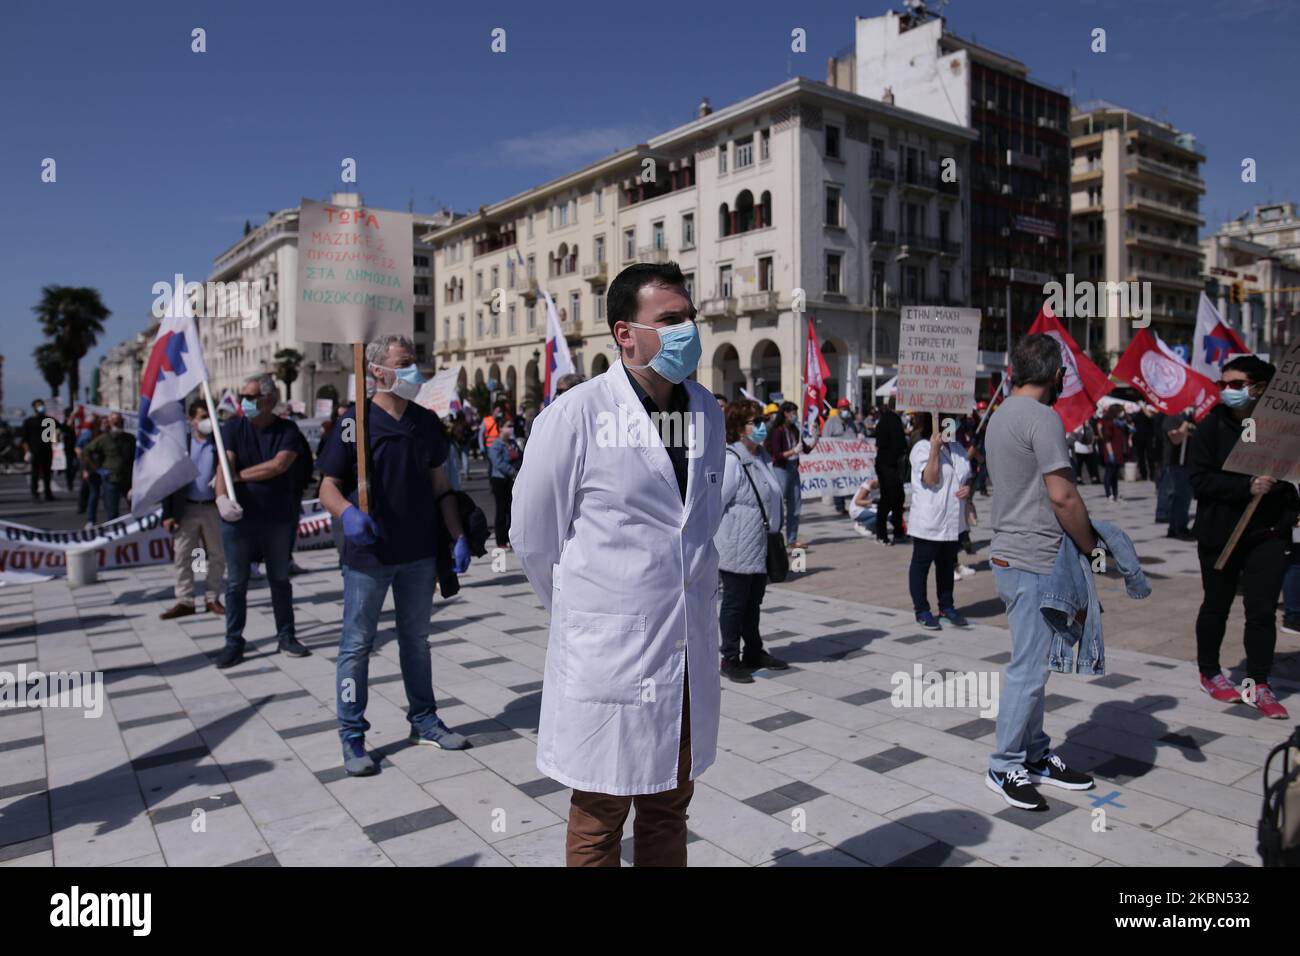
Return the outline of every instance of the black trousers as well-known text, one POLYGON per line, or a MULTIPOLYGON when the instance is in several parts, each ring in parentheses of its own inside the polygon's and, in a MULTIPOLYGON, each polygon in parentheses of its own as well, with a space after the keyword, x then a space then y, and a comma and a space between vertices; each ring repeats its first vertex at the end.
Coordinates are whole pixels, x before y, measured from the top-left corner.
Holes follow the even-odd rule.
POLYGON ((494 518, 496 543, 498 547, 504 548, 508 545, 511 514, 512 494, 512 479, 491 477, 490 484, 495 504, 495 514, 494 518))
POLYGON ((905 498, 904 484, 901 474, 895 469, 877 467, 877 477, 880 484, 880 498, 877 506, 876 537, 887 541, 888 535, 887 523, 892 521, 895 537, 903 535, 903 513, 905 498))
POLYGON ((33 496, 38 497, 40 493, 38 489, 39 484, 44 483, 44 495, 51 496, 52 464, 52 457, 33 453, 31 459, 30 488, 33 496))
POLYGON ((953 594, 959 542, 921 539, 912 536, 913 551, 909 569, 909 589, 916 613, 930 612, 930 605, 928 601, 926 580, 931 566, 935 568, 935 577, 939 612, 955 609, 953 594))
POLYGON ((1276 608, 1287 566, 1287 542, 1279 535, 1243 537, 1223 571, 1215 571, 1214 566, 1221 551, 1220 547, 1197 546, 1204 594, 1196 622, 1198 666, 1203 676, 1212 677, 1220 673, 1220 650, 1225 634, 1227 619, 1240 583, 1244 583, 1243 596, 1245 615, 1244 641, 1247 663, 1247 676, 1257 683, 1267 683, 1272 666, 1276 641, 1276 608))
POLYGON ((742 640, 744 645, 744 658, 756 661, 763 649, 759 628, 760 610, 767 582, 767 573, 745 574, 720 571, 722 586, 720 613, 721 654, 724 659, 740 656, 742 640))

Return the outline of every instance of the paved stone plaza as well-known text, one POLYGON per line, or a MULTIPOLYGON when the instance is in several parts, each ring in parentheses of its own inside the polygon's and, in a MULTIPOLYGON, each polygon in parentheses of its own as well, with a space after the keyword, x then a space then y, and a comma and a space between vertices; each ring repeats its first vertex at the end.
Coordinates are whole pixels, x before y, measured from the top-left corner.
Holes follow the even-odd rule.
MULTIPOLYGON (((294 580, 299 637, 315 651, 303 660, 276 655, 265 582, 250 593, 248 660, 222 673, 208 660, 222 645, 223 621, 208 614, 162 623, 157 614, 172 603, 172 571, 164 566, 105 574, 98 585, 73 591, 62 581, 0 588, 0 670, 103 671, 109 700, 99 720, 70 709, 0 710, 0 861, 7 865, 562 865, 569 792, 534 766, 547 619, 515 564, 499 575, 477 560, 456 599, 435 605, 430 643, 441 714, 448 724, 471 736, 473 749, 452 753, 409 746, 389 601, 371 667, 370 746, 384 756, 380 776, 352 780, 342 773, 335 718, 333 657, 342 613, 342 583, 332 550, 298 555, 309 573, 294 580)), ((978 574, 957 584, 957 604, 973 617, 970 631, 924 632, 914 624, 904 582, 909 547, 886 549, 856 534, 822 502, 807 503, 808 572, 768 591, 762 617, 769 648, 795 665, 785 673, 761 672, 754 685, 724 684, 718 760, 698 782, 690 813, 691 865, 1255 865, 1262 760, 1295 724, 1264 720, 1248 707, 1215 705, 1197 686, 1191 625, 1199 598, 1194 544, 1166 540, 1150 519, 1150 485, 1137 484, 1130 501, 1109 505, 1085 488, 1090 507, 1131 531, 1156 592, 1145 602, 1128 601, 1113 574, 1103 582, 1109 673, 1097 679, 1054 674, 1049 683, 1047 730, 1068 761, 1097 775, 1097 790, 1077 794, 1044 787, 1051 811, 1037 815, 1009 808, 983 784, 994 724, 977 708, 899 708, 891 702, 892 675, 923 671, 996 672, 1008 658, 1009 640, 987 565, 987 527, 976 529, 978 574), (1104 809, 1106 832, 1094 832, 1095 808, 1104 809)), ((1225 640, 1224 663, 1241 679, 1240 609, 1225 640)), ((1278 673, 1294 676, 1300 637, 1281 634, 1278 673)), ((1293 711, 1300 711, 1294 680, 1277 679, 1274 686, 1293 711)))

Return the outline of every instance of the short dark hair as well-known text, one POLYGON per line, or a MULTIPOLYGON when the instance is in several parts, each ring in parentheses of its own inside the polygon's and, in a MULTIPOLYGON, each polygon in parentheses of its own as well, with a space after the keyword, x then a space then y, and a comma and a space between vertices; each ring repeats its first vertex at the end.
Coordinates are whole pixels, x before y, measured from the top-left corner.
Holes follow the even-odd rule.
POLYGON ((763 419, 762 407, 758 403, 747 400, 741 400, 728 403, 724 411, 726 438, 727 443, 733 443, 740 440, 743 436, 747 422, 751 419, 758 421, 763 419))
POLYGON ((606 294, 607 318, 611 334, 617 321, 630 322, 636 320, 639 291, 646 285, 655 284, 671 287, 685 287, 685 277, 676 262, 661 263, 636 263, 622 270, 611 283, 606 294))
POLYGON ((798 410, 798 406, 793 402, 788 400, 782 402, 779 408, 780 413, 785 413, 798 410))
POLYGON ((933 418, 931 412, 913 412, 912 417, 914 426, 919 432, 922 439, 927 440, 931 439, 933 435, 933 418))
POLYGON ((1015 345, 1011 357, 1011 377, 1013 386, 1034 385, 1051 385, 1063 364, 1060 347, 1055 338, 1047 334, 1037 333, 1023 339, 1015 345))
POLYGON ((188 418, 194 419, 199 411, 206 411, 206 402, 202 399, 193 399, 188 407, 188 418))
POLYGON ((1222 371, 1239 371, 1245 374, 1252 384, 1261 383, 1267 384, 1272 380, 1277 370, 1274 365, 1254 355, 1243 355, 1230 360, 1222 367, 1222 371))

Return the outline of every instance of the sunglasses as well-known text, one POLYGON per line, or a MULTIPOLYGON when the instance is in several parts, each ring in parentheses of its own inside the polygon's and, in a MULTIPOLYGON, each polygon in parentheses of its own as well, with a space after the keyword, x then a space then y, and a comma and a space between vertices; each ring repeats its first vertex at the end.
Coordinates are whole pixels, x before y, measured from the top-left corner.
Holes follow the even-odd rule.
POLYGON ((1246 379, 1229 381, 1220 380, 1215 383, 1220 390, 1232 390, 1247 389, 1256 384, 1246 379))

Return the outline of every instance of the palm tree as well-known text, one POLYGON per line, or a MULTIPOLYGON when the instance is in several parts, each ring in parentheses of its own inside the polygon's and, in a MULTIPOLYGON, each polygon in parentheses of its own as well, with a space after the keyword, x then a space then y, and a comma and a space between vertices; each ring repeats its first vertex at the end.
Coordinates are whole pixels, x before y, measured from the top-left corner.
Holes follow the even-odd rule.
POLYGON ((69 390, 69 406, 75 406, 80 388, 79 363, 96 343, 103 330, 103 322, 112 314, 103 304, 98 290, 86 287, 69 287, 50 285, 43 287, 40 303, 33 308, 41 324, 44 333, 56 353, 65 372, 69 390))
POLYGON ((51 396, 57 397, 59 390, 66 378, 66 373, 56 348, 53 343, 45 343, 34 348, 33 355, 38 371, 49 386, 51 396))
POLYGON ((304 358, 303 353, 291 348, 286 348, 278 350, 274 355, 276 374, 286 385, 286 401, 291 400, 291 386, 298 377, 298 370, 304 358))

